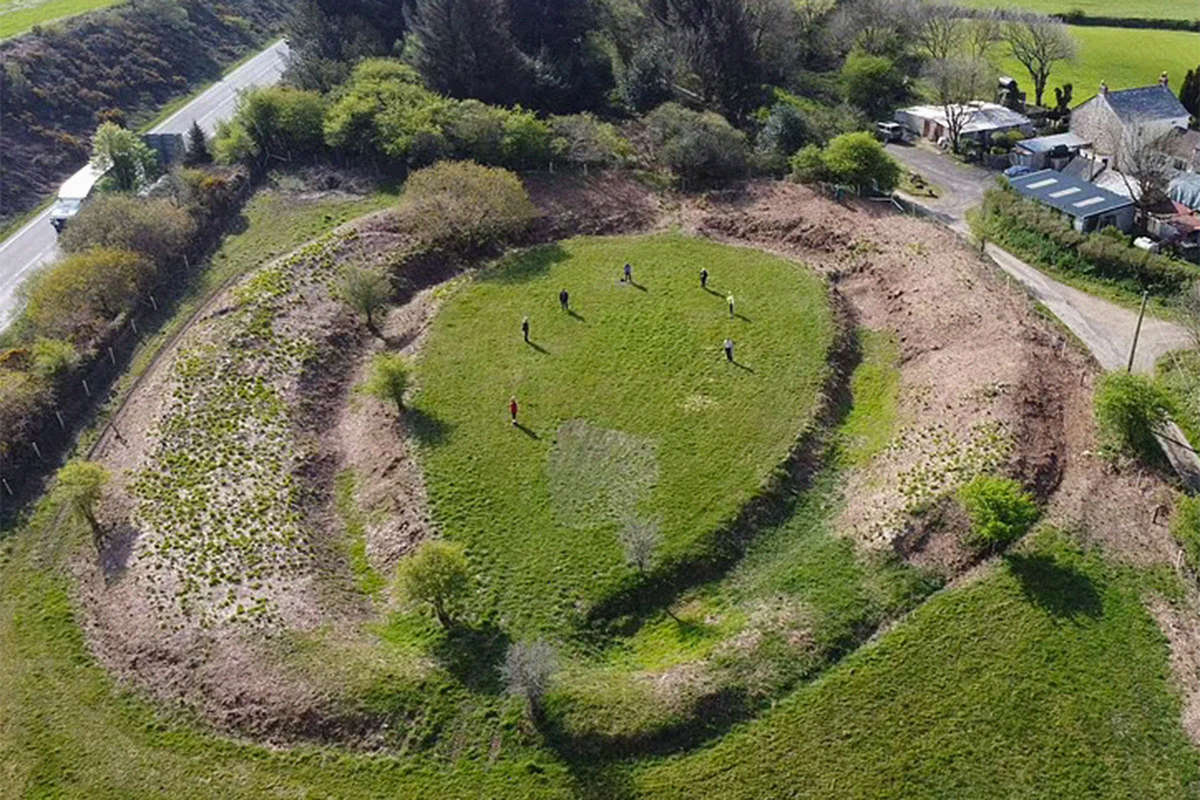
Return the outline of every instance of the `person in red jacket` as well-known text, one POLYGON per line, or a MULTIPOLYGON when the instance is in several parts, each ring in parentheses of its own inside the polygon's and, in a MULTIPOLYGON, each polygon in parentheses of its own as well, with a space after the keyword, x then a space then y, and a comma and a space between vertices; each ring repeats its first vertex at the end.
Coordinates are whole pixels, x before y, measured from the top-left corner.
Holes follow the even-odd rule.
POLYGON ((515 396, 510 398, 509 409, 511 417, 511 423, 514 427, 517 425, 518 405, 515 396))

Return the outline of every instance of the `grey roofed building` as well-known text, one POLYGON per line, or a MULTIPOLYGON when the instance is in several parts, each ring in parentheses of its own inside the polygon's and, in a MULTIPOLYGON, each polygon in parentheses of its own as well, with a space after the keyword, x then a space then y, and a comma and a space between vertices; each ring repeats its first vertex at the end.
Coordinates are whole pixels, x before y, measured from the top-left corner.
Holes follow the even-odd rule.
POLYGON ((1127 232, 1133 227, 1135 206, 1132 199, 1109 191, 1072 176, 1048 169, 1010 179, 1010 184, 1021 195, 1053 208, 1070 217, 1074 228, 1082 232, 1088 232, 1111 226, 1127 232))
POLYGON ((1188 116, 1189 113, 1169 87, 1160 85, 1115 91, 1109 91, 1106 96, 1109 105, 1118 117, 1127 124, 1152 120, 1171 119, 1188 116))
POLYGON ((1200 210, 1200 175, 1192 174, 1182 174, 1176 176, 1169 184, 1168 194, 1169 198, 1194 210, 1200 210))

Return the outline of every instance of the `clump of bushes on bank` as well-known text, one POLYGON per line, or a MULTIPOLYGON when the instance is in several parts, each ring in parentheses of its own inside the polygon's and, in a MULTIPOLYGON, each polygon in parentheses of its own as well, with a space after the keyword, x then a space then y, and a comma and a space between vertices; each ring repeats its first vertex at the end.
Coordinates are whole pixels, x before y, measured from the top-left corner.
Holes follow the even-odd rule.
POLYGON ((1005 245, 1022 257, 1047 266, 1114 283, 1134 292, 1148 291, 1155 296, 1174 296, 1200 278, 1200 269, 1181 261, 1135 248, 1128 238, 1114 229, 1088 234, 1077 232, 1059 212, 1023 198, 1008 186, 989 189, 979 212, 972 222, 977 234, 1005 245))

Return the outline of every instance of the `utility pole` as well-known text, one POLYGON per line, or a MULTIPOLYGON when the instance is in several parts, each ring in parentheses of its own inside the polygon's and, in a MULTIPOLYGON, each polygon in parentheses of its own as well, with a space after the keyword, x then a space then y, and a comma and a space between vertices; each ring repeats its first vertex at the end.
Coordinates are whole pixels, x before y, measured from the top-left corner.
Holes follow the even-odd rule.
POLYGON ((1142 298, 1138 320, 1130 351, 1127 367, 1127 372, 1131 372, 1142 325, 1148 298, 1148 291, 1144 291, 1142 298))

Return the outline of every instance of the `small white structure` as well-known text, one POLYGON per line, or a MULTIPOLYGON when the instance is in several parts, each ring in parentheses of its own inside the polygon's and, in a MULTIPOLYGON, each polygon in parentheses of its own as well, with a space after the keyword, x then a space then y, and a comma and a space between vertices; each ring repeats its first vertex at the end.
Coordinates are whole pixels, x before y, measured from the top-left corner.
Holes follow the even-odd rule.
MULTIPOLYGON (((963 138, 975 140, 986 146, 992 136, 1014 130, 1018 130, 1027 135, 1032 134, 1035 129, 1030 119, 1024 115, 998 104, 979 101, 975 101, 963 106, 955 107, 965 120, 961 133, 963 138)), ((949 136, 949 124, 946 118, 946 109, 940 105, 919 105, 895 111, 894 119, 915 136, 938 142, 949 136)))

